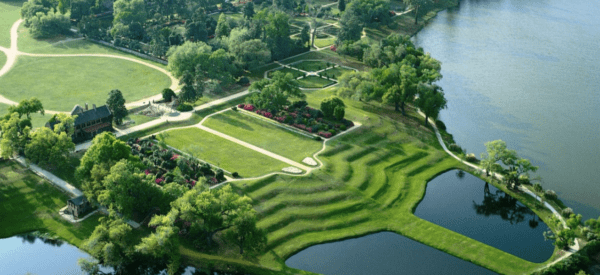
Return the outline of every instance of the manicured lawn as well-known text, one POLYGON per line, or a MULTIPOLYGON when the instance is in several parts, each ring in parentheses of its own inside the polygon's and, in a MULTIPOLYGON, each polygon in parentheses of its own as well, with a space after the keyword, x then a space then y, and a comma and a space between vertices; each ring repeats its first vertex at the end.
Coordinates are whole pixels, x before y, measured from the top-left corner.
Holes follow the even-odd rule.
POLYGON ((273 124, 263 120, 244 114, 240 111, 228 111, 211 117, 204 122, 203 125, 228 135, 244 141, 264 149, 295 161, 300 162, 306 157, 312 157, 313 154, 322 148, 322 141, 316 141, 310 138, 281 128, 273 124))
MULTIPOLYGON (((49 114, 43 115, 37 113, 35 114, 31 114, 31 120, 33 129, 34 128, 44 127, 45 123, 53 116, 49 114)), ((0 104, 0 116, 4 116, 8 111, 9 105, 1 103, 0 104)))
POLYGON ((5 54, 3 53, 5 52, 0 52, 0 68, 2 68, 6 62, 7 58, 5 54))
POLYGON ((167 144, 176 148, 184 152, 190 152, 196 157, 231 172, 238 172, 241 177, 254 177, 278 171, 289 165, 255 151, 197 128, 193 127, 165 132, 167 136, 165 140, 167 144))
POLYGON ((13 68, 5 75, 0 78, 0 90, 5 97, 17 102, 25 98, 36 97, 40 99, 47 110, 70 111, 75 104, 83 105, 85 103, 100 105, 104 105, 109 92, 114 89, 119 89, 127 101, 136 101, 159 93, 162 89, 172 85, 169 77, 157 70, 130 61, 112 58, 94 57, 71 57, 65 58, 43 57, 32 57, 20 56, 13 68))
POLYGON ((319 75, 324 75, 335 76, 336 79, 340 77, 343 73, 350 72, 354 71, 352 70, 341 67, 335 67, 319 73, 319 75))
POLYGON ((24 1, 17 1, 0 1, 0 46, 7 48, 11 47, 10 46, 10 30, 12 26, 20 17, 20 9, 24 1))
POLYGON ((306 75, 304 74, 306 73, 300 72, 300 71, 288 68, 282 68, 277 70, 271 71, 267 74, 270 79, 274 73, 277 72, 281 72, 287 74, 287 73, 291 73, 295 79, 296 78, 306 75))
POLYGON ((136 123, 128 125, 130 127, 131 127, 143 124, 147 122, 152 121, 161 117, 153 117, 144 115, 134 114, 130 114, 123 120, 132 120, 136 123))
POLYGON ((306 71, 316 71, 324 69, 328 67, 327 62, 323 61, 301 61, 303 62, 293 64, 289 66, 291 66, 306 71))
POLYGON ((302 88, 321 88, 331 84, 335 82, 320 77, 314 76, 307 76, 309 77, 302 78, 297 80, 302 88))
POLYGON ((57 235, 75 245, 79 245, 93 230, 98 223, 99 215, 95 215, 78 224, 73 225, 59 216, 58 212, 62 207, 66 206, 66 202, 69 197, 45 181, 13 161, 1 160, 0 165, 0 238, 6 238, 18 234, 37 230, 48 231, 57 235))
POLYGON ((315 41, 314 45, 319 48, 329 46, 334 44, 336 39, 335 37, 328 37, 330 38, 319 39, 315 39, 315 41))

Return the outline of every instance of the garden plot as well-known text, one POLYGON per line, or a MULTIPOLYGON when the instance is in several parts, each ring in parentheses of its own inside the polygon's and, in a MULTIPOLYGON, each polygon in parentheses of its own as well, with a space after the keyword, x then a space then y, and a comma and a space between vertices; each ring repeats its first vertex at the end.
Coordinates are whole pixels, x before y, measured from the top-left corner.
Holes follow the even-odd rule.
POLYGON ((317 76, 309 76, 298 79, 297 80, 301 88, 313 89, 322 88, 335 84, 336 82, 317 76))
POLYGON ((297 78, 300 77, 305 76, 305 73, 301 72, 301 71, 289 68, 284 67, 282 68, 273 70, 268 72, 267 75, 268 78, 271 78, 274 73, 277 72, 281 72, 287 74, 287 73, 291 73, 293 76, 293 78, 297 78))
POLYGON ((309 60, 307 61, 301 61, 296 63, 290 64, 290 66, 306 71, 310 72, 314 72, 328 68, 333 66, 334 65, 328 62, 317 60, 309 60))
POLYGON ((318 73, 322 76, 327 76, 333 78, 338 79, 343 73, 355 71, 352 69, 351 69, 343 67, 336 67, 318 73))
POLYGON ((222 168, 232 173, 238 172, 240 177, 256 177, 274 172, 278 172, 289 165, 285 163, 228 140, 222 138, 197 128, 184 128, 165 132, 166 137, 163 139, 167 144, 183 152, 189 153, 198 158, 211 164, 222 168))
POLYGON ((323 147, 323 142, 314 140, 313 138, 286 129, 274 122, 261 117, 255 117, 251 114, 241 113, 244 111, 228 111, 213 116, 207 119, 203 124, 205 126, 277 154, 295 161, 300 162, 306 157, 310 157, 323 147))

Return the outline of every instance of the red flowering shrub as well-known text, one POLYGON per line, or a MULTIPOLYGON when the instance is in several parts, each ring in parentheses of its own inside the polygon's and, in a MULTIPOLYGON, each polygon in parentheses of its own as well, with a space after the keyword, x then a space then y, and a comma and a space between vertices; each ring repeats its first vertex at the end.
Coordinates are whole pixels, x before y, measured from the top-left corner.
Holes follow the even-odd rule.
POLYGON ((151 174, 150 173, 149 169, 147 169, 144 171, 145 175, 151 174))
POLYGON ((177 160, 179 157, 179 155, 175 154, 169 159, 172 160, 177 160))
POLYGON ((238 107, 239 108, 244 108, 245 106, 245 104, 241 103, 243 104, 239 104, 238 107))
POLYGON ((254 111, 255 107, 254 106, 250 104, 246 104, 243 108, 245 110, 250 111, 254 111))
POLYGON ((155 181, 156 184, 159 184, 163 182, 165 180, 162 178, 157 178, 155 181))
POLYGON ((332 137, 332 134, 329 132, 319 132, 318 134, 323 137, 328 138, 332 137))

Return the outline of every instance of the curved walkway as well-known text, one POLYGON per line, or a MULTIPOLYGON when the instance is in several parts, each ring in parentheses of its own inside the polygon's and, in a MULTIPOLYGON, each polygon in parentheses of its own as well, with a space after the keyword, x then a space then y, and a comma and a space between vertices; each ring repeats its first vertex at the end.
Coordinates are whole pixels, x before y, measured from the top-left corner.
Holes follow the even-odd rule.
MULTIPOLYGON (((14 65, 19 55, 35 57, 100 57, 121 59, 137 63, 159 71, 169 77, 171 81, 170 89, 176 91, 178 87, 178 80, 174 77, 166 70, 155 65, 142 61, 138 59, 120 55, 102 54, 44 54, 26 53, 18 51, 18 29, 23 20, 19 19, 11 26, 11 47, 9 48, 0 47, 0 51, 4 52, 7 57, 6 62, 0 70, 0 77, 7 73, 14 65)), ((161 99, 161 94, 146 98, 133 102, 127 103, 126 106, 133 106, 138 105, 144 102, 161 99)), ((3 97, 5 96, 0 95, 0 103, 11 105, 15 105, 19 103, 3 97)), ((49 110, 44 111, 50 114, 58 113, 60 112, 49 110)))

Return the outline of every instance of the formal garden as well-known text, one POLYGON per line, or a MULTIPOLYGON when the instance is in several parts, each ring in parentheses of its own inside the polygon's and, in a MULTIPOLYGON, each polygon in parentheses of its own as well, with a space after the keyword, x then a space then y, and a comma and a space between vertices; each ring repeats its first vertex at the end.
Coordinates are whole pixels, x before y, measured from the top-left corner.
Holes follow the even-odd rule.
POLYGON ((298 83, 300 88, 305 89, 320 89, 337 84, 337 78, 346 72, 356 71, 356 69, 329 61, 320 60, 316 60, 308 58, 304 59, 302 58, 291 62, 286 62, 284 66, 275 67, 277 66, 268 67, 265 76, 270 79, 275 72, 290 73, 295 78, 298 83))

